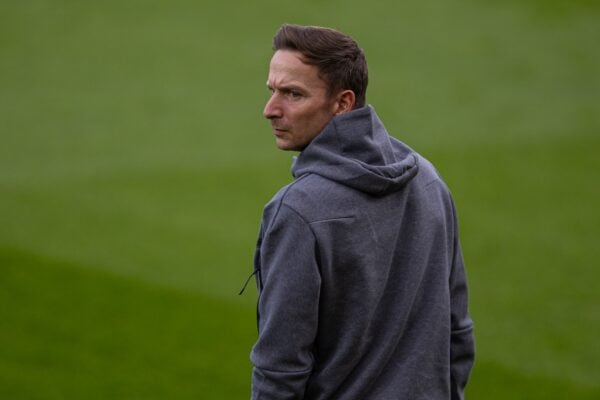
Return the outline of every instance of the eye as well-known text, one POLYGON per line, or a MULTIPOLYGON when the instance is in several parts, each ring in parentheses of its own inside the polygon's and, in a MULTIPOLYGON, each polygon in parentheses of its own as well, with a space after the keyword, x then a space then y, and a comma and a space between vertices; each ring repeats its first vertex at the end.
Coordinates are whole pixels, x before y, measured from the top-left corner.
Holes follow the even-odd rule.
POLYGON ((298 99, 304 96, 303 95, 301 92, 300 92, 296 90, 291 90, 287 91, 286 95, 292 99, 298 99))

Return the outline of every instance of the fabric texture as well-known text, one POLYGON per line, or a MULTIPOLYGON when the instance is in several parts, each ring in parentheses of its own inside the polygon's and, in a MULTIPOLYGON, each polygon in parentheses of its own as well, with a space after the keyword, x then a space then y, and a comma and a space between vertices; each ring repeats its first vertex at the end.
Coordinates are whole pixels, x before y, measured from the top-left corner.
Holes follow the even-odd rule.
POLYGON ((279 191, 265 207, 255 255, 255 268, 258 291, 258 339, 252 350, 252 399, 301 399, 314 400, 461 399, 474 361, 473 324, 468 312, 466 276, 458 234, 456 211, 449 191, 431 164, 404 144, 389 135, 372 107, 368 106, 333 118, 320 134, 299 154, 292 167, 293 182, 279 191))

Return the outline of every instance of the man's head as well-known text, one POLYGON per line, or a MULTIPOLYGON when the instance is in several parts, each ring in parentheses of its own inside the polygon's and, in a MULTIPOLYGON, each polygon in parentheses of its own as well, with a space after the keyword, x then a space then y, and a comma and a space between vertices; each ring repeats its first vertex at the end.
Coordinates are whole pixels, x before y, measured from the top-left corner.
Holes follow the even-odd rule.
POLYGON ((352 38, 332 29, 291 25, 283 25, 278 31, 273 40, 274 54, 270 64, 267 85, 272 94, 264 109, 263 115, 271 120, 278 148, 285 150, 301 150, 308 145, 334 116, 365 106, 365 97, 368 80, 367 65, 363 52, 352 38))

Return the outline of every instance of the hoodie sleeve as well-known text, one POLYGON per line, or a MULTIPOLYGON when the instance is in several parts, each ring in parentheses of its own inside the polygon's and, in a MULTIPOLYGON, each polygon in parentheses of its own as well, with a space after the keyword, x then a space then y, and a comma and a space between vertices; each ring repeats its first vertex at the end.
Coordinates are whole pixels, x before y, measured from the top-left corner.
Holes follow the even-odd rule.
POLYGON ((462 400, 464 397, 464 389, 467 383, 474 361, 475 354, 473 330, 473 324, 468 311, 468 299, 467 282, 462 252, 458 235, 456 212, 453 204, 452 209, 454 220, 454 224, 455 230, 454 235, 455 239, 453 255, 453 263, 450 278, 451 312, 451 321, 452 325, 451 340, 451 396, 452 400, 462 400))
POLYGON ((276 215, 264 232, 260 248, 259 265, 260 289, 258 303, 258 320, 259 330, 258 339, 252 350, 251 359, 254 366, 252 380, 252 399, 259 400, 276 399, 303 399, 306 383, 313 369, 313 344, 316 336, 318 320, 318 309, 321 281, 316 256, 316 243, 315 238, 308 224, 292 209, 282 204, 276 215))

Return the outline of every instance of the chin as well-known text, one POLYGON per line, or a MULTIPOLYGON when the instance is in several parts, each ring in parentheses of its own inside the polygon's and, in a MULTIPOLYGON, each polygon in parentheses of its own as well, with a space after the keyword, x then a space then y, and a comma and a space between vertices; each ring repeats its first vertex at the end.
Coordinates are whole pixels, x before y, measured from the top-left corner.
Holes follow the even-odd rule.
POLYGON ((278 148, 279 149, 285 151, 299 151, 298 146, 297 146, 292 143, 288 143, 290 142, 280 140, 276 140, 276 145, 278 148))

